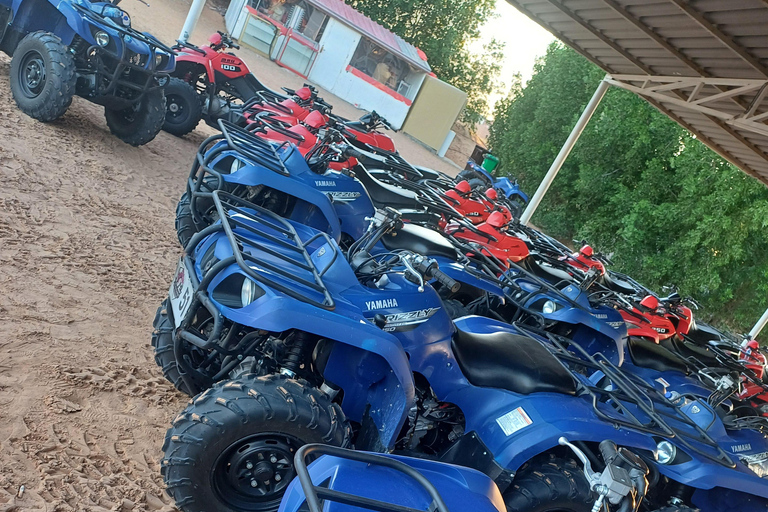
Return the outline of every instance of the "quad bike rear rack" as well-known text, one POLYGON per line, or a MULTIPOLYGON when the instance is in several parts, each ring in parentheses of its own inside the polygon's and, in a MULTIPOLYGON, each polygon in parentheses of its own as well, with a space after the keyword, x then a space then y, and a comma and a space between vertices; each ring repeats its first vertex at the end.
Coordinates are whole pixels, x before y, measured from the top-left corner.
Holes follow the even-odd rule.
POLYGON ((415 469, 400 461, 380 455, 357 451, 353 451, 329 445, 312 444, 304 446, 298 450, 295 457, 294 466, 305 497, 309 512, 322 512, 324 507, 321 501, 338 503, 367 510, 373 510, 381 512, 450 512, 434 485, 425 477, 415 469), (372 466, 379 466, 389 468, 404 474, 412 479, 425 489, 432 501, 428 509, 422 510, 355 495, 316 485, 312 481, 306 462, 307 457, 311 456, 315 458, 321 455, 328 455, 341 459, 359 462, 372 466))
POLYGON ((656 388, 634 375, 624 372, 601 353, 591 355, 581 347, 562 336, 518 323, 512 324, 522 332, 542 342, 549 350, 573 376, 578 386, 577 394, 591 396, 593 409, 599 418, 618 427, 624 427, 651 435, 672 440, 689 453, 694 454, 720 465, 731 468, 737 467, 734 459, 703 429, 684 413, 679 404, 670 400, 656 388), (584 370, 590 375, 600 372, 606 377, 601 386, 592 384, 585 376, 584 370), (685 428, 676 428, 670 425, 670 421, 681 425, 685 428), (609 413, 609 407, 613 407, 613 413, 609 413), (701 449, 702 444, 710 450, 701 449))

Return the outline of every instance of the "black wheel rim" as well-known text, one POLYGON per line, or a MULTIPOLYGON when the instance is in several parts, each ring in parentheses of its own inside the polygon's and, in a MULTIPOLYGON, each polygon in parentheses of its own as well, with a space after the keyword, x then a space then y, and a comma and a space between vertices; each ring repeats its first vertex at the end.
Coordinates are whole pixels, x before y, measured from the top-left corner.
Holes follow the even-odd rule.
POLYGON ((190 115, 190 110, 188 102, 181 96, 176 94, 166 95, 167 109, 166 121, 167 121, 173 124, 181 124, 187 121, 190 115))
POLYGON ((23 58, 19 71, 19 77, 18 77, 22 92, 27 98, 35 98, 41 94, 45 86, 46 80, 46 71, 44 59, 40 53, 34 50, 27 53, 23 58))
POLYGON ((213 488, 219 500, 235 509, 247 511, 258 511, 276 509, 286 488, 295 475, 293 460, 296 450, 304 444, 293 436, 274 433, 265 433, 251 436, 232 444, 220 455, 215 464, 212 479, 213 488))

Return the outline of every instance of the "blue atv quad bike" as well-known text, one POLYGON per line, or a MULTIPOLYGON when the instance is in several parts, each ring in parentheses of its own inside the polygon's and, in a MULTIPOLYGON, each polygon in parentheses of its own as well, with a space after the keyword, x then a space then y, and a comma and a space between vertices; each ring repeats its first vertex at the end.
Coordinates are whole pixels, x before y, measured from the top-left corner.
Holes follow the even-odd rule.
MULTIPOLYGON (((507 508, 497 486, 488 476, 472 469, 436 461, 392 455, 383 455, 352 451, 325 445, 306 445, 297 451, 295 462, 297 477, 287 489, 279 512, 339 512, 366 511, 401 512, 448 512, 452 511, 491 512, 507 512, 507 508), (306 458, 320 454, 320 458, 307 467, 306 458)), ((590 462, 585 459, 585 466, 590 468, 587 474, 596 485, 600 485, 605 473, 605 480, 631 489, 622 503, 627 511, 636 510, 648 485, 646 478, 648 468, 635 454, 619 449, 609 442, 600 445, 602 458, 610 468, 600 473, 592 472, 590 462), (611 478, 611 474, 622 474, 621 482, 611 478)), ((578 448, 572 447, 579 456, 585 455, 578 448)), ((562 438, 562 445, 569 445, 566 439, 562 438)))
POLYGON ((572 354, 567 339, 547 332, 530 334, 513 325, 473 315, 452 322, 435 290, 424 281, 434 279, 453 286, 432 260, 405 250, 372 255, 371 249, 398 221, 397 211, 377 211, 369 230, 345 255, 327 234, 281 218, 267 210, 217 190, 211 194, 221 222, 196 234, 171 286, 166 316, 174 376, 192 393, 205 388, 176 419, 166 435, 162 470, 169 492, 183 511, 275 511, 294 472, 295 451, 306 443, 318 443, 430 458, 479 470, 495 481, 509 511, 554 511, 587 512, 607 505, 611 510, 662 509, 669 504, 696 506, 704 511, 765 510, 768 484, 756 474, 762 467, 758 460, 737 455, 765 440, 752 430, 728 432, 710 406, 699 400, 670 401, 657 388, 627 377, 602 355, 572 354), (621 453, 636 452, 648 467, 650 487, 643 488, 611 467, 612 456, 601 459, 599 445, 609 439, 622 447, 621 453), (606 466, 598 477, 591 466, 606 466), (599 383, 589 379, 601 371, 599 383))
POLYGON ((282 216, 325 231, 344 246, 359 238, 368 227, 366 217, 373 215, 375 207, 390 207, 400 210, 412 221, 424 224, 437 219, 441 213, 459 216, 457 212, 441 200, 382 183, 361 164, 352 171, 328 170, 329 159, 344 151, 343 159, 353 156, 374 167, 399 168, 420 176, 427 170, 419 170, 396 154, 378 155, 363 151, 346 144, 340 146, 332 143, 337 132, 328 128, 324 140, 305 158, 293 143, 277 144, 261 137, 252 131, 225 120, 218 120, 221 134, 210 137, 201 144, 188 177, 187 188, 177 205, 176 226, 179 242, 185 247, 193 235, 217 220, 211 194, 215 190, 223 190, 264 207, 282 216))
POLYGON ((474 160, 469 159, 466 168, 456 177, 456 181, 465 180, 469 183, 473 190, 478 190, 482 191, 488 188, 494 188, 503 192, 506 197, 511 203, 515 205, 516 211, 512 213, 517 218, 529 201, 529 197, 520 187, 516 179, 510 179, 506 177, 497 178, 490 172, 482 166, 478 165, 474 160))
POLYGON ((174 51, 151 36, 133 29, 128 13, 117 7, 118 2, 91 2, 87 0, 0 0, 0 49, 11 56, 10 83, 13 96, 19 108, 26 114, 42 122, 50 122, 62 116, 70 105, 74 94, 104 106, 107 124, 111 132, 126 143, 136 146, 150 142, 161 129, 165 114, 165 100, 162 86, 175 66, 174 51))

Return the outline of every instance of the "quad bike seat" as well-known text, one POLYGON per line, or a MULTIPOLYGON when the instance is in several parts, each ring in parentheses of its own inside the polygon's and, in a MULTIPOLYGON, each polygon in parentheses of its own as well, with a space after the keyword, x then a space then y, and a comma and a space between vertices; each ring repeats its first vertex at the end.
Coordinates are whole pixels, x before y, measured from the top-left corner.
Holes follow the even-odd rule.
POLYGON ((714 353, 705 347, 699 346, 693 343, 683 341, 674 336, 660 341, 660 344, 684 358, 692 358, 707 366, 718 367, 722 365, 714 353))
POLYGON ((685 360, 673 352, 664 347, 646 339, 634 336, 628 338, 628 349, 631 360, 636 366, 650 369, 661 372, 668 371, 677 371, 689 374, 690 370, 685 360))
POLYGON ((721 333, 707 324, 696 321, 691 327, 687 335, 691 340, 700 345, 706 345, 711 341, 721 341, 722 337, 721 333))
POLYGON ((283 94, 281 94, 267 87, 256 78, 251 72, 243 76, 243 80, 234 80, 233 83, 237 91, 246 101, 256 96, 260 92, 264 91, 277 98, 288 98, 283 94))
POLYGON ((564 281, 573 282, 573 277, 565 271, 546 265, 542 265, 538 263, 535 258, 527 257, 519 262, 520 266, 535 276, 540 278, 552 284, 558 283, 564 281))
POLYGON ((456 248, 447 239, 437 232, 421 226, 412 224, 405 224, 402 228, 387 234, 381 240, 383 245, 390 251, 399 250, 410 250, 428 256, 442 256, 454 260, 458 259, 458 254, 456 248))
POLYGON ((417 196, 413 191, 406 190, 384 183, 377 179, 361 166, 358 166, 355 170, 356 177, 362 182, 371 198, 373 203, 377 206, 388 206, 397 209, 422 209, 417 196))
POLYGON ((552 354, 535 339, 506 332, 484 333, 473 333, 457 330, 452 341, 453 352, 464 375, 471 384, 480 387, 499 388, 524 395, 541 392, 551 392, 572 395, 576 394, 576 385, 572 376, 552 354))
POLYGON ((371 129, 368 125, 358 120, 359 121, 350 121, 343 123, 347 128, 362 132, 367 132, 371 129))
POLYGON ((437 229, 442 218, 442 216, 434 212, 424 210, 402 209, 400 211, 403 220, 409 223, 414 223, 423 226, 432 226, 437 229))
POLYGON ((604 286, 610 290, 618 293, 630 295, 635 294, 637 290, 629 283, 612 275, 609 271, 602 275, 600 282, 604 286))

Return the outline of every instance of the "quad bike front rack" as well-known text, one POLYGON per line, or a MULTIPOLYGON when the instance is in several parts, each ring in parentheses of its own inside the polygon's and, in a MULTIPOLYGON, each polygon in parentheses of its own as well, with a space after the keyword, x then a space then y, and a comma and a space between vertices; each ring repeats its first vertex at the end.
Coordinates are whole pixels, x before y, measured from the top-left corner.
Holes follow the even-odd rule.
POLYGON ((213 191, 224 189, 225 183, 223 175, 231 173, 231 167, 225 165, 226 168, 216 168, 213 162, 226 151, 236 153, 256 165, 284 176, 290 175, 283 159, 278 152, 279 146, 255 135, 251 132, 225 120, 218 120, 221 133, 209 137, 202 142, 198 149, 188 177, 187 190, 189 195, 191 211, 196 224, 210 224, 214 219, 206 218, 211 212, 211 198, 213 191), (203 199, 207 199, 204 208, 199 208, 197 203, 203 199))
POLYGON ((289 221, 268 210, 229 193, 218 190, 211 194, 219 216, 222 221, 218 226, 224 230, 234 255, 223 262, 233 258, 244 273, 254 280, 298 300, 323 309, 332 310, 336 307, 333 297, 321 278, 339 257, 339 250, 326 233, 318 232, 304 242, 289 221), (328 264, 322 269, 317 269, 307 248, 318 239, 324 239, 333 254, 328 264), (272 258, 272 260, 245 251, 246 246, 254 247, 272 258), (260 241, 275 244, 280 250, 273 249, 260 241), (323 297, 319 300, 309 296, 313 292, 323 297), (280 260, 280 265, 274 264, 274 259, 280 260), (287 282, 290 286, 282 283, 287 282))
POLYGON ((735 461, 709 434, 684 413, 679 402, 672 401, 656 388, 634 375, 624 372, 599 352, 593 356, 577 344, 572 343, 565 337, 519 323, 512 324, 522 332, 540 341, 561 363, 572 375, 578 384, 578 393, 591 396, 593 409, 599 418, 618 427, 624 427, 658 437, 672 439, 683 448, 717 464, 731 468, 737 467, 735 461), (585 372, 591 376, 599 372, 606 377, 599 386, 586 379, 585 372), (683 428, 671 427, 670 422, 678 424, 683 428))
POLYGON ((294 466, 306 500, 306 504, 310 512, 322 512, 324 508, 320 501, 334 502, 367 510, 373 510, 381 512, 449 512, 448 508, 435 487, 430 481, 415 469, 400 461, 383 456, 369 453, 349 450, 329 445, 311 444, 304 446, 297 451, 295 458, 294 466), (432 500, 428 509, 421 510, 343 492, 315 485, 310 476, 306 461, 308 456, 317 457, 321 455, 327 455, 346 460, 364 463, 370 466, 379 466, 389 468, 404 474, 414 480, 426 490, 432 500))

